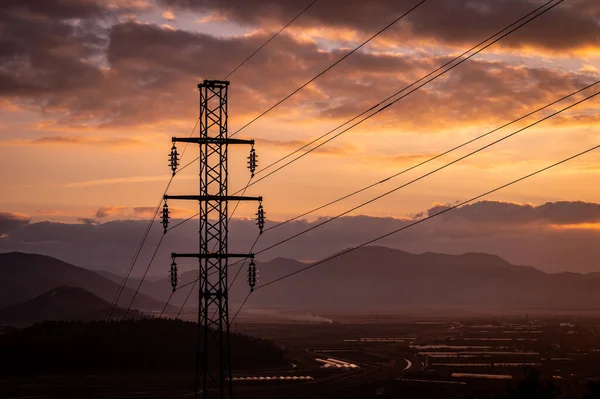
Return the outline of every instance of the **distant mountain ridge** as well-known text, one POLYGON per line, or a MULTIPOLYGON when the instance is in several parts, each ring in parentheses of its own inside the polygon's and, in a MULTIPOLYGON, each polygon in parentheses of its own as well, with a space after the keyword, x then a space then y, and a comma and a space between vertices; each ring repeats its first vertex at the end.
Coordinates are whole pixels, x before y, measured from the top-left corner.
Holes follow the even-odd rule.
MULTIPOLYGON (((74 287, 65 285, 53 289, 21 303, 0 309, 0 324, 25 325, 46 321, 67 320, 104 320, 111 307, 110 303, 79 287, 74 287)), ((127 311, 121 308, 115 308, 113 314, 115 318, 123 317, 127 311)), ((132 317, 135 312, 130 312, 132 317)))
MULTIPOLYGON (((512 308, 526 306, 543 307, 588 308, 600 305, 600 273, 581 274, 568 272, 550 274, 529 266, 514 265, 497 256, 483 253, 468 253, 457 255, 431 253, 414 254, 386 247, 372 246, 355 250, 269 286, 256 290, 246 306, 260 308, 316 310, 314 309, 380 309, 390 310, 404 306, 488 306, 512 308)), ((309 264, 286 258, 276 258, 267 262, 256 262, 259 273, 259 285, 305 267, 309 264)), ((141 292, 150 305, 161 308, 171 293, 169 278, 144 282, 141 292)), ((58 265, 61 270, 69 270, 65 265, 90 273, 109 284, 117 284, 94 273, 45 256, 53 262, 47 262, 48 270, 31 269, 28 275, 30 280, 46 279, 52 268, 58 265)), ((229 294, 230 306, 235 308, 243 301, 249 291, 245 278, 246 270, 241 270, 239 277, 229 294)), ((174 306, 166 312, 177 311, 192 289, 191 284, 173 294, 170 303, 174 306)), ((197 271, 181 273, 179 287, 197 280, 197 271)), ((4 254, 0 254, 0 301, 2 301, 5 278, 4 254)), ((240 264, 229 269, 230 283, 239 270, 240 264)), ((197 297, 191 295, 186 306, 197 307, 197 297)), ((19 254, 24 263, 40 255, 19 254)), ((137 286, 139 280, 131 279, 131 287, 137 286)), ((121 278, 114 274, 113 279, 121 278)))
MULTIPOLYGON (((568 272, 549 274, 529 266, 513 265, 498 256, 480 253, 468 253, 460 255, 450 255, 433 253, 413 254, 399 250, 375 246, 362 248, 343 255, 253 293, 249 306, 318 309, 393 309, 398 307, 418 305, 435 306, 488 306, 512 308, 527 306, 580 308, 596 307, 600 305, 600 279, 594 276, 568 272)), ((276 260, 257 264, 261 274, 258 286, 306 266, 304 263, 276 260)), ((235 291, 229 294, 233 301, 240 300, 240 293, 235 291)))
MULTIPOLYGON (((18 252, 11 252, 7 253, 0 253, 0 308, 20 303, 61 286, 79 287, 111 304, 120 285, 90 270, 76 266, 48 256, 35 254, 29 254, 18 252)), ((142 293, 138 293, 133 308, 148 311, 163 309, 164 303, 142 293)), ((127 309, 135 291, 130 288, 125 288, 117 305, 127 309)))

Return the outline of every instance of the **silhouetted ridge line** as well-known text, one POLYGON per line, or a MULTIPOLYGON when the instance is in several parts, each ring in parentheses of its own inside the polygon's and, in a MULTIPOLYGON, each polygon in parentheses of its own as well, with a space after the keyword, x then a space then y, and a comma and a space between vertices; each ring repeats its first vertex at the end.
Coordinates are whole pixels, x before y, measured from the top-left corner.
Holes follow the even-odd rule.
POLYGON ((402 227, 368 241, 364 243, 341 252, 288 274, 257 286, 255 290, 271 285, 305 271, 313 268, 331 260, 344 255, 348 253, 364 247, 417 225, 474 201, 522 181, 574 159, 600 148, 600 145, 597 145, 557 162, 517 179, 476 196, 444 209, 440 211, 402 227))

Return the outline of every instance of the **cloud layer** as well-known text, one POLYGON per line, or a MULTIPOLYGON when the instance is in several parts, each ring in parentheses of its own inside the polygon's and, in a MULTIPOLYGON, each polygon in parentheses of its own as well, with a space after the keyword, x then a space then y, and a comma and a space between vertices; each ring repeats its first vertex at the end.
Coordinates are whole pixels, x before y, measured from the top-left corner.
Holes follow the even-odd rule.
MULTIPOLYGON (((80 219, 81 224, 29 223, 27 217, 2 214, 2 248, 44 251, 84 264, 90 260, 83 248, 97 241, 95 267, 111 268, 127 260, 131 233, 143 229, 141 221, 113 221, 118 219, 147 217, 153 210, 136 204, 153 204, 167 173, 163 149, 155 149, 175 135, 187 134, 197 117, 198 81, 223 77, 306 5, 306 1, 254 0, 113 0, 100 2, 93 0, 7 0, 0 17, 0 179, 7 182, 7 196, 1 199, 0 208, 14 210, 51 208, 80 219)), ((324 203, 430 157, 600 79, 600 72, 595 66, 600 58, 600 6, 596 0, 570 0, 369 120, 259 186, 259 193, 272 201, 271 215, 300 214, 311 202, 324 203)), ((536 0, 428 0, 422 7, 240 134, 254 137, 264 166, 373 106, 542 4, 536 0)), ((347 1, 321 0, 231 77, 229 129, 235 130, 345 55, 353 47, 412 6, 417 0, 347 1)), ((592 268, 593 245, 577 253, 590 255, 587 260, 569 252, 554 254, 569 238, 596 234, 594 228, 578 226, 597 223, 596 203, 554 202, 541 206, 488 202, 468 206, 390 241, 390 245, 416 250, 472 251, 478 245, 516 261, 551 268, 592 268), (549 254, 540 246, 530 252, 515 249, 525 235, 547 244, 549 254), (567 259, 578 259, 574 267, 567 259)), ((400 203, 388 198, 391 208, 368 209, 378 214, 403 215, 437 199, 460 198, 490 182, 514 176, 533 163, 562 158, 577 145, 597 145, 598 102, 589 102, 541 125, 545 139, 521 137, 445 172, 447 180, 429 179, 441 187, 419 186, 400 203)), ((316 259, 408 222, 404 219, 359 216, 342 219, 273 252, 273 256, 316 259)), ((598 201, 589 188, 599 168, 593 159, 583 168, 563 169, 564 188, 529 189, 529 195, 504 197, 513 200, 576 198, 598 201)), ((254 240, 251 222, 236 221, 233 245, 241 251, 254 240)), ((264 246, 312 224, 301 220, 274 231, 275 236, 260 238, 264 246)), ((194 228, 182 227, 186 235, 174 232, 173 243, 186 243, 194 228)), ((183 182, 173 189, 183 191, 198 186, 183 182)), ((189 212, 172 208, 175 217, 189 217, 189 212)))
MULTIPOLYGON (((538 206, 494 201, 484 201, 468 205, 404 231, 377 243, 414 252, 428 251, 450 253, 475 252, 487 252, 501 256, 513 263, 531 265, 547 271, 564 271, 589 272, 598 270, 596 259, 600 252, 597 245, 590 245, 600 238, 600 204, 594 203, 561 201, 538 206)), ((30 223, 25 215, 1 213, 2 251, 15 250, 44 253, 93 269, 105 269, 120 273, 127 264, 147 224, 144 220, 119 220, 98 224, 97 220, 82 220, 82 224, 67 224, 47 222, 30 223)), ((263 254, 260 258, 288 257, 303 260, 316 260, 371 239, 443 210, 446 205, 436 205, 419 215, 403 219, 357 216, 341 218, 263 254)), ((191 221, 168 233, 151 272, 162 275, 171 252, 189 252, 197 247, 197 221, 191 221)), ((246 252, 258 234, 254 220, 234 219, 230 227, 231 252, 246 252)), ((312 222, 302 220, 283 225, 264 234, 255 248, 256 252, 292 235, 320 223, 323 219, 312 222)), ((157 222, 149 238, 147 250, 142 254, 138 271, 142 270, 162 232, 162 228, 157 222)), ((115 209, 107 207, 98 210, 100 219, 115 209)))
MULTIPOLYGON (((270 36, 262 30, 246 36, 219 37, 188 30, 167 28, 131 17, 134 7, 103 7, 97 2, 37 2, 15 3, 0 19, 3 34, 0 40, 0 94, 18 106, 42 111, 60 125, 73 126, 139 126, 184 118, 193 118, 196 93, 193 82, 220 76, 238 64, 241 54, 250 54, 270 36)), ((301 111, 302 118, 347 119, 368 108, 378 101, 450 60, 443 50, 432 51, 410 40, 429 41, 436 46, 465 46, 476 43, 491 33, 490 26, 504 26, 538 4, 514 0, 471 3, 464 1, 431 2, 432 9, 419 10, 395 30, 389 40, 420 49, 416 51, 380 51, 370 48, 349 58, 283 107, 292 119, 301 111)), ((589 83, 597 73, 586 71, 574 74, 547 67, 526 67, 478 58, 464 64, 444 78, 416 93, 407 105, 400 105, 382 120, 399 128, 423 130, 496 120, 498 116, 515 115, 530 106, 537 105, 589 83)), ((285 33, 263 50, 235 76, 231 107, 235 119, 255 115, 346 53, 344 46, 324 49, 321 43, 285 33)), ((598 48, 598 7, 593 0, 586 0, 559 7, 512 39, 500 42, 510 46, 535 46, 554 51, 572 51, 577 48, 598 48)), ((375 6, 367 2, 353 1, 340 8, 338 3, 325 1, 298 21, 298 29, 333 27, 361 32, 370 32, 413 2, 382 1, 375 6)), ((221 2, 165 1, 168 8, 223 13, 229 21, 255 26, 267 23, 279 25, 298 8, 278 1, 264 0, 250 2, 237 0, 221 2)), ((76 143, 78 138, 61 137, 64 142, 76 143)), ((39 143, 57 138, 40 138, 39 143)))

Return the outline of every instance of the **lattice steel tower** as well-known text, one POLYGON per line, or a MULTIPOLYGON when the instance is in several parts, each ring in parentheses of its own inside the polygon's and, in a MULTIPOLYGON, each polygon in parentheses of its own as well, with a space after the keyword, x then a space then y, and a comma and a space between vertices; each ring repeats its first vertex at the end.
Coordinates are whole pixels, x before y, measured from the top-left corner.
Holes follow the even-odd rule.
MULTIPOLYGON (((199 195, 164 195, 165 205, 163 212, 163 224, 168 225, 169 214, 167 200, 191 200, 199 202, 199 253, 172 253, 173 261, 171 268, 171 280, 174 291, 177 284, 177 271, 176 258, 185 257, 199 258, 199 297, 197 361, 195 397, 232 399, 230 333, 230 323, 228 311, 228 259, 234 257, 253 258, 253 254, 228 254, 228 201, 258 201, 262 211, 262 197, 228 196, 228 144, 248 144, 252 146, 248 164, 253 174, 256 166, 256 156, 254 150, 254 140, 228 139, 228 81, 206 80, 198 85, 200 92, 200 138, 181 138, 173 137, 173 146, 170 156, 170 165, 174 174, 179 162, 175 142, 198 143, 200 151, 200 180, 199 195)), ((259 222, 264 224, 264 215, 259 222)))

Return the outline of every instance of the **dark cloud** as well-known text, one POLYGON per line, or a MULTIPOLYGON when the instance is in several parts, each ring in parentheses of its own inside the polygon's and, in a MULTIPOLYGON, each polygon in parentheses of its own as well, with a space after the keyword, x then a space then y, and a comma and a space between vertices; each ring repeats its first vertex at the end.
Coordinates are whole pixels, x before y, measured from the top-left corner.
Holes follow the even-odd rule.
POLYGON ((10 232, 28 224, 30 220, 29 216, 24 214, 8 212, 0 212, 0 234, 7 234, 10 232))
POLYGON ((94 225, 99 224, 99 223, 96 219, 90 218, 79 218, 77 219, 80 223, 94 225))
MULTIPOLYGON (((600 204, 577 201, 567 201, 551 202, 538 206, 505 202, 489 201, 482 201, 472 204, 466 205, 450 212, 445 213, 441 217, 446 220, 456 220, 460 219, 468 222, 477 223, 522 224, 537 222, 562 225, 600 222, 600 204)), ((428 215, 432 215, 446 209, 447 205, 439 205, 428 210, 428 215)))
MULTIPOLYGON (((196 112, 191 105, 197 102, 196 82, 221 76, 239 63, 243 54, 249 54, 269 37, 264 33, 240 37, 224 38, 134 22, 116 22, 113 9, 96 10, 91 3, 83 3, 80 9, 74 6, 57 12, 70 15, 79 10, 81 17, 68 19, 53 16, 43 7, 14 7, 0 16, 0 94, 19 106, 40 110, 56 119, 54 128, 64 125, 124 126, 149 124, 179 118, 194 118, 196 112)), ((518 67, 496 62, 473 59, 418 91, 374 119, 379 124, 425 131, 516 116, 544 102, 581 87, 593 79, 589 73, 569 74, 550 69, 518 67)), ((352 117, 448 61, 447 57, 417 51, 413 54, 356 53, 272 113, 279 116, 301 114, 303 118, 329 118, 340 120, 352 117)), ((235 75, 231 88, 230 113, 241 119, 256 115, 342 56, 347 50, 323 51, 316 43, 297 40, 289 35, 281 35, 235 75)), ((88 143, 81 137, 54 136, 40 139, 36 143, 88 143)), ((389 14, 391 3, 356 7, 389 14)), ((258 1, 256 9, 278 7, 266 1, 258 1)), ((117 138, 96 144, 127 144, 117 138)))
MULTIPOLYGON (((481 0, 477 1, 459 0, 433 0, 425 3, 389 32, 384 33, 383 37, 406 45, 413 45, 417 42, 428 42, 432 44, 461 46, 469 44, 475 44, 532 11, 544 2, 533 0, 481 0)), ((550 51, 569 51, 576 48, 600 47, 599 23, 600 7, 596 0, 579 0, 562 3, 499 45, 510 47, 536 47, 550 51)), ((417 0, 380 0, 376 2, 349 0, 342 4, 333 0, 318 2, 292 25, 306 28, 317 27, 342 28, 359 31, 364 35, 376 32, 389 22, 416 4, 417 0)), ((230 20, 249 26, 269 26, 274 29, 285 24, 307 5, 305 1, 261 0, 252 1, 236 0, 206 2, 202 0, 159 0, 164 6, 207 13, 215 13, 230 20)))
MULTIPOLYGON (((599 270, 595 260, 600 254, 600 247, 594 244, 600 239, 600 230, 565 228, 559 226, 600 221, 600 204, 563 201, 536 206, 492 201, 484 201, 463 207, 405 230, 373 244, 398 248, 414 252, 441 252, 445 253, 486 252, 498 255, 515 264, 531 265, 547 271, 571 271, 588 272, 599 270)), ((148 223, 146 220, 123 220, 97 224, 92 222, 73 224, 47 222, 33 223, 17 218, 18 222, 3 240, 2 251, 15 250, 48 254, 85 267, 122 272, 130 260, 148 223)), ((422 218, 422 213, 405 219, 358 216, 340 218, 258 256, 262 260, 284 257, 306 260, 316 260, 390 232, 422 218)), ((170 260, 170 252, 194 252, 197 247, 198 220, 191 220, 166 234, 151 270, 153 274, 163 275, 170 260)), ((254 220, 234 219, 230 225, 230 252, 244 253, 251 247, 258 233, 254 220)), ((255 253, 318 223, 322 220, 312 221, 298 220, 264 233, 254 249, 255 253)), ((156 222, 148 238, 147 245, 141 255, 135 274, 139 274, 147 265, 156 244, 163 233, 162 225, 156 222)), ((182 262, 181 267, 185 270, 195 267, 193 263, 182 262)), ((429 209, 429 215, 443 208, 436 207, 429 209)), ((173 218, 173 224, 181 221, 173 218)))
POLYGON ((104 206, 99 208, 96 212, 96 218, 104 218, 109 216, 113 216, 119 214, 124 210, 124 206, 104 206))
POLYGON ((33 17, 44 18, 65 19, 100 17, 108 15, 108 10, 100 5, 99 1, 93 0, 32 0, 28 1, 12 0, 3 0, 2 5, 4 12, 18 12, 33 17))
MULTIPOLYGON (((0 15, 0 29, 3 33, 0 37, 0 94, 5 96, 26 95, 43 92, 49 94, 79 90, 96 82, 101 79, 100 70, 89 61, 100 55, 106 42, 105 36, 106 30, 100 23, 109 15, 108 11, 99 7, 97 2, 85 1, 50 1, 37 0, 31 2, 9 1, 8 7, 3 5, 3 11, 0 15)), ((45 106, 51 109, 54 105, 51 97, 46 99, 45 106)))

